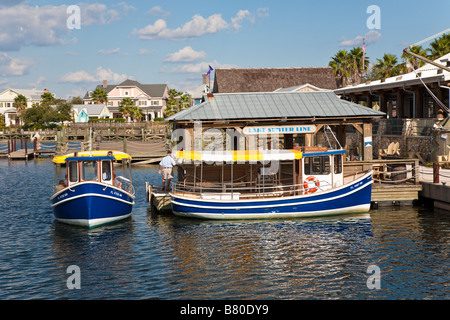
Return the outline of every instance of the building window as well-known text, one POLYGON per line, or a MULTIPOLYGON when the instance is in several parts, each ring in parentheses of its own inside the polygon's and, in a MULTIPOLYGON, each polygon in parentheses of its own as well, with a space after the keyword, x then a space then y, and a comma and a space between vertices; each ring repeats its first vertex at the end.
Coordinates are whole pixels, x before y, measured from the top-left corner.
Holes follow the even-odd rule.
POLYGON ((127 97, 128 95, 128 91, 125 91, 124 93, 127 97))
POLYGON ((160 105, 160 101, 158 100, 152 100, 151 103, 152 106, 156 106, 160 105))
POLYGON ((147 105, 147 101, 139 101, 139 105, 142 106, 146 106, 147 105))

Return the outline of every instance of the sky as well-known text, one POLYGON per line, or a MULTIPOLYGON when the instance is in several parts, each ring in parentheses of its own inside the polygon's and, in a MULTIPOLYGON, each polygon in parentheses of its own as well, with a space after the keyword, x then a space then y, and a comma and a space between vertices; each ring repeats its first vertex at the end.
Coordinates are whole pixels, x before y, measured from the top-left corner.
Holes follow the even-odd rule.
MULTIPOLYGON (((202 1, 198 0, 162 1, 104 0, 86 2, 41 0, 0 0, 0 91, 10 88, 33 89, 48 89, 58 97, 67 98, 81 96, 106 80, 111 84, 118 84, 127 79, 136 80, 143 84, 165 84, 179 91, 193 90, 202 84, 202 74, 207 72, 209 64, 213 69, 221 68, 325 67, 338 50, 361 46, 364 37, 366 46, 366 54, 372 62, 389 52, 400 58, 404 48, 450 27, 450 0, 436 0, 430 5, 422 0, 307 0, 252 0, 202 1)), ((215 77, 211 72, 211 84, 215 77)))

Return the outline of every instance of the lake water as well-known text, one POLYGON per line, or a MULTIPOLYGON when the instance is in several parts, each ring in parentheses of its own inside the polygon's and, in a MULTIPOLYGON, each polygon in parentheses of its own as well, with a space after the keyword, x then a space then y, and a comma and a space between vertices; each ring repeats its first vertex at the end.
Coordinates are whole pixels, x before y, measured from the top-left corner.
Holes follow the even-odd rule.
POLYGON ((132 218, 123 222, 90 230, 59 223, 54 220, 50 206, 52 167, 50 159, 26 162, 0 161, 0 299, 212 299, 295 299, 448 299, 450 295, 449 277, 450 229, 450 214, 439 214, 419 207, 381 208, 364 215, 327 218, 260 221, 209 221, 185 219, 167 215, 163 216, 152 213, 145 201, 145 180, 155 185, 160 183, 157 167, 133 168, 133 178, 137 196, 132 218), (68 289, 67 280, 71 276, 66 269, 73 264, 80 268, 80 289, 68 289))

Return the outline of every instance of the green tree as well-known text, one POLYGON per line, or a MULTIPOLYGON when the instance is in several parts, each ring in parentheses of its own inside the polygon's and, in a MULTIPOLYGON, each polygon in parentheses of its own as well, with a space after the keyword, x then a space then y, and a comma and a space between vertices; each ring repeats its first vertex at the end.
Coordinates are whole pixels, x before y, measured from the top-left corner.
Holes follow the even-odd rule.
MULTIPOLYGON (((407 72, 411 72, 423 66, 425 63, 424 61, 404 52, 401 57, 406 62, 407 66, 407 72)), ((422 48, 421 46, 414 46, 408 50, 412 52, 419 55, 423 57, 427 58, 428 56, 427 50, 422 48)))
POLYGON ((396 56, 391 54, 384 54, 382 59, 377 59, 377 63, 375 65, 375 72, 377 76, 379 79, 391 77, 399 75, 402 71, 402 65, 398 64, 398 60, 396 56))
POLYGON ((347 86, 350 82, 350 75, 351 77, 350 67, 351 63, 350 56, 346 50, 339 50, 331 59, 329 65, 332 69, 335 77, 338 88, 347 86))
POLYGON ((84 103, 82 98, 80 97, 72 97, 72 100, 71 98, 70 103, 73 105, 78 104, 82 104, 84 103))
POLYGON ((165 116, 168 117, 174 114, 190 107, 190 100, 188 95, 181 91, 177 91, 176 89, 170 89, 169 92, 169 98, 167 102, 165 112, 165 116))
POLYGON ((22 118, 23 113, 27 106, 27 101, 26 97, 20 94, 14 99, 14 106, 16 109, 16 113, 20 120, 21 123, 23 119, 22 118))
POLYGON ((450 53, 450 33, 448 34, 444 34, 439 38, 435 39, 434 41, 430 43, 430 48, 427 49, 427 52, 429 52, 429 58, 432 60, 438 59, 440 57, 446 54, 450 53))
POLYGON ((53 94, 49 93, 51 92, 46 92, 41 95, 42 101, 42 103, 47 104, 53 104, 55 102, 55 98, 54 98, 53 94))
POLYGON ((363 51, 361 47, 354 47, 350 52, 348 57, 349 61, 349 69, 351 77, 351 81, 354 86, 363 82, 365 72, 366 72, 369 66, 369 58, 365 56, 363 51), (364 58, 364 63, 362 62, 364 58))
POLYGON ((133 120, 137 120, 140 121, 142 119, 143 115, 142 109, 137 106, 133 106, 129 108, 130 115, 133 120))
POLYGON ((108 100, 106 91, 100 88, 96 88, 92 93, 91 99, 97 104, 102 104, 107 103, 108 100))
POLYGON ((127 97, 125 98, 123 98, 119 104, 119 112, 121 112, 123 116, 124 117, 126 118, 131 117, 131 108, 135 106, 133 101, 131 98, 127 97))

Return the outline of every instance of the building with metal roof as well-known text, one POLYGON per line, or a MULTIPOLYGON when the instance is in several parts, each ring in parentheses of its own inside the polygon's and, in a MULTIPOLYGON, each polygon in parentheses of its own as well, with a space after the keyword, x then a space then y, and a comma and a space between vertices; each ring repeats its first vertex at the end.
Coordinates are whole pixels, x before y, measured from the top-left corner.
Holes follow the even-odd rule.
POLYGON ((316 120, 320 118, 328 119, 333 118, 337 119, 346 118, 376 118, 384 116, 383 112, 377 111, 339 98, 331 91, 311 91, 307 92, 274 92, 252 93, 215 94, 207 96, 202 103, 178 113, 166 119, 169 121, 211 121, 222 120, 247 121, 251 120, 268 121, 293 119, 302 120, 316 120))
POLYGON ((205 96, 203 102, 169 117, 165 120, 173 123, 173 129, 184 129, 189 131, 192 138, 197 134, 193 128, 201 122, 202 132, 211 128, 222 130, 232 129, 243 135, 248 144, 249 139, 246 135, 250 132, 257 132, 263 126, 270 126, 274 132, 281 133, 283 148, 288 149, 294 147, 295 142, 305 146, 314 146, 318 144, 315 137, 318 133, 330 128, 336 133, 338 140, 343 148, 346 143, 346 130, 349 125, 353 126, 362 136, 366 144, 364 150, 364 159, 368 160, 372 159, 372 120, 385 116, 385 113, 338 98, 333 91, 307 91, 295 92, 267 92, 209 94, 205 96), (300 132, 296 126, 304 126, 313 125, 313 130, 300 132), (247 130, 251 128, 256 130, 247 130))

